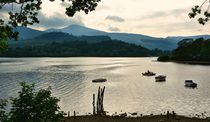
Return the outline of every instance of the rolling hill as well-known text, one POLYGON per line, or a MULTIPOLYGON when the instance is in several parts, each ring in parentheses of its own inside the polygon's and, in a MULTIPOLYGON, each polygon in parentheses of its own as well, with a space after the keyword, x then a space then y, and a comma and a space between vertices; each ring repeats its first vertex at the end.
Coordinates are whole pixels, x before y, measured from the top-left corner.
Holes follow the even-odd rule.
POLYGON ((17 44, 11 44, 9 49, 1 53, 0 56, 7 57, 75 57, 79 56, 86 57, 120 57, 138 57, 159 56, 157 55, 163 52, 159 50, 150 50, 139 45, 131 44, 117 40, 112 40, 110 37, 106 36, 74 36, 66 33, 60 32, 48 32, 33 39, 17 42, 15 43, 17 44))
POLYGON ((33 29, 27 27, 23 27, 17 26, 19 27, 14 28, 14 30, 19 32, 19 39, 31 39, 41 35, 45 33, 44 31, 41 31, 33 29))
POLYGON ((177 47, 177 43, 183 39, 187 38, 191 38, 195 39, 199 38, 204 37, 205 39, 210 38, 210 35, 209 35, 188 36, 173 37, 161 38, 153 37, 149 36, 140 34, 120 33, 110 33, 94 29, 78 25, 71 25, 69 26, 64 28, 58 29, 52 29, 54 28, 44 31, 38 31, 33 29, 20 27, 16 30, 20 32, 20 38, 23 39, 33 39, 33 38, 41 35, 48 32, 63 32, 67 33, 71 35, 78 36, 109 36, 111 39, 115 40, 119 40, 132 44, 140 45, 149 49, 153 49, 157 48, 163 50, 171 50, 176 48, 177 47))

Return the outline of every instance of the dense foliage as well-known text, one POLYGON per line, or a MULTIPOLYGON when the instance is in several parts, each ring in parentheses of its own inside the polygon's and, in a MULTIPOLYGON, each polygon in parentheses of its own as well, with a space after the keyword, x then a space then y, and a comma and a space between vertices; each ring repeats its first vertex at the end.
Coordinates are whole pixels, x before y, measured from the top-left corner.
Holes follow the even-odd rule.
POLYGON ((205 40, 205 39, 202 38, 194 40, 188 39, 183 40, 178 43, 178 48, 174 49, 170 55, 164 55, 159 57, 158 60, 161 61, 167 61, 171 60, 176 61, 210 61, 210 39, 205 40))
POLYGON ((131 44, 117 40, 113 40, 108 36, 74 36, 66 33, 60 32, 48 32, 50 33, 45 33, 32 39, 21 40, 18 42, 14 43, 10 43, 9 48, 8 50, 0 53, 0 56, 9 57, 62 57, 89 56, 106 57, 110 56, 121 57, 119 56, 125 57, 129 57, 134 56, 132 57, 147 56, 156 56, 160 53, 162 53, 163 52, 157 49, 155 50, 151 50, 144 48, 144 47, 133 44, 131 44))
POLYGON ((141 46, 138 46, 133 44, 129 44, 124 42, 113 40, 109 40, 105 41, 97 42, 93 43, 89 43, 85 41, 72 41, 54 42, 43 45, 31 46, 30 45, 22 47, 12 48, 5 52, 0 55, 0 56, 15 57, 63 57, 84 56, 89 56, 106 57, 110 56, 121 57, 129 57, 150 56, 155 56, 159 53, 161 53, 162 52, 158 50, 154 50, 152 51, 147 49, 141 46))
POLYGON ((64 113, 61 111, 58 105, 59 99, 56 98, 51 96, 51 92, 50 88, 45 90, 44 89, 40 90, 37 92, 34 91, 34 84, 30 85, 27 85, 25 82, 21 83, 22 89, 18 94, 18 97, 14 98, 11 99, 11 109, 7 114, 5 108, 7 104, 6 105, 6 101, 2 100, 0 102, 0 121, 3 122, 48 122, 46 121, 54 122, 58 121, 62 118, 63 118, 64 113))
POLYGON ((0 122, 4 122, 8 121, 8 114, 6 113, 6 109, 7 101, 5 100, 1 100, 0 98, 0 122))

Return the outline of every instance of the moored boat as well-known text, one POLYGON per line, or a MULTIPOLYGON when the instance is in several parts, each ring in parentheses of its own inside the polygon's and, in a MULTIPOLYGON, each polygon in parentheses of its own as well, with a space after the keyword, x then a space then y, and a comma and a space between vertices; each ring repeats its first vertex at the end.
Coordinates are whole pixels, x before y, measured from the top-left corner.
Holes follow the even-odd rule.
POLYGON ((197 88, 195 87, 197 87, 197 83, 194 83, 193 80, 185 80, 185 87, 197 88))
POLYGON ((96 79, 92 80, 93 83, 97 83, 106 82, 108 80, 104 78, 98 78, 100 79, 96 79))
POLYGON ((166 81, 166 76, 164 75, 160 75, 155 77, 156 82, 161 82, 166 81))
POLYGON ((148 70, 147 72, 141 74, 144 76, 155 76, 157 74, 148 70))

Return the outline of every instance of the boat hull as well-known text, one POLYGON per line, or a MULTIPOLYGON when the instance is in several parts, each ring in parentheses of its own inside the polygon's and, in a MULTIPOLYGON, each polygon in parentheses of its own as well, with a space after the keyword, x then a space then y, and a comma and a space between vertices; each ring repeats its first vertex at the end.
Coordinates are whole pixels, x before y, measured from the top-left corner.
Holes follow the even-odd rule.
POLYGON ((156 78, 155 76, 155 81, 158 82, 162 82, 166 81, 166 76, 157 76, 156 78))
POLYGON ((95 79, 91 81, 94 83, 99 83, 106 82, 108 80, 106 79, 103 78, 99 79, 95 79))
POLYGON ((196 88, 197 86, 197 84, 195 83, 191 84, 185 84, 185 87, 189 87, 196 88))
POLYGON ((150 73, 142 73, 143 76, 155 76, 157 74, 153 73, 149 74, 150 73))
POLYGON ((191 80, 186 80, 185 83, 185 87, 197 88, 195 87, 197 87, 197 83, 195 83, 191 80))

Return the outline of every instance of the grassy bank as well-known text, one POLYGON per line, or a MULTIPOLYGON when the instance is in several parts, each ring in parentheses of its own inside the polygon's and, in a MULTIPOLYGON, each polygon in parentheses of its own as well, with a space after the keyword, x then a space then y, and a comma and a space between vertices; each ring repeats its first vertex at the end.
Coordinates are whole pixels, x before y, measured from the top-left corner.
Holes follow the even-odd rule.
POLYGON ((155 116, 151 116, 135 117, 123 117, 103 116, 82 116, 70 117, 64 118, 62 122, 210 122, 210 119, 193 118, 181 116, 171 117, 170 116, 168 119, 166 115, 153 115, 155 116))

